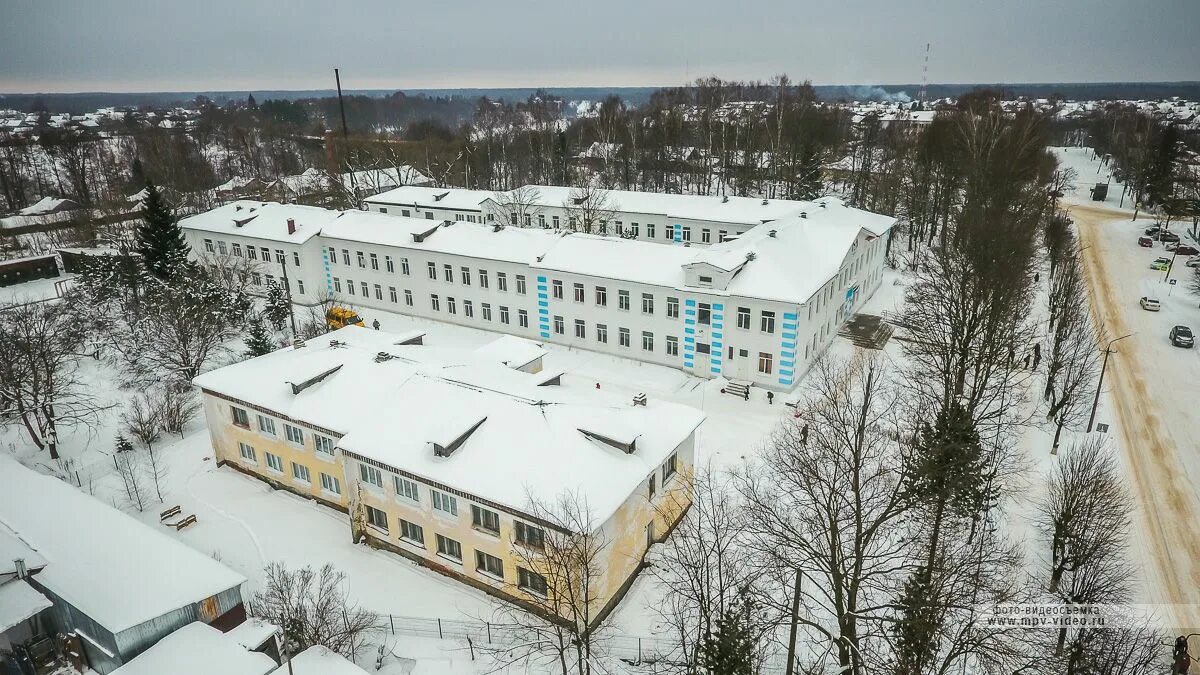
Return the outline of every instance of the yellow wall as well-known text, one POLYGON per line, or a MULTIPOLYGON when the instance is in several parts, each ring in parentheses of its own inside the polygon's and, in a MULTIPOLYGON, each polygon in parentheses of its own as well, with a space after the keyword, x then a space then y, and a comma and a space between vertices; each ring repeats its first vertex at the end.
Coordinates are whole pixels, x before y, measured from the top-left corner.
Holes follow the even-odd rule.
POLYGON ((315 450, 312 428, 299 422, 286 422, 304 431, 304 446, 297 446, 287 441, 283 425, 285 420, 275 415, 270 415, 207 393, 204 396, 204 409, 217 460, 231 463, 251 473, 281 484, 298 493, 346 508, 348 504, 348 490, 341 455, 336 449, 333 459, 315 450), (256 417, 259 413, 274 419, 277 436, 273 437, 259 432, 256 417), (340 483, 341 495, 332 494, 322 489, 320 473, 325 473, 337 478, 340 483), (234 424, 231 409, 232 404, 246 410, 249 417, 250 428, 243 428, 234 424), (293 478, 292 462, 307 466, 311 482, 307 484, 293 478), (268 468, 266 456, 267 451, 283 459, 283 473, 278 473, 268 468), (246 443, 255 449, 258 463, 251 463, 241 457, 239 443, 246 443))

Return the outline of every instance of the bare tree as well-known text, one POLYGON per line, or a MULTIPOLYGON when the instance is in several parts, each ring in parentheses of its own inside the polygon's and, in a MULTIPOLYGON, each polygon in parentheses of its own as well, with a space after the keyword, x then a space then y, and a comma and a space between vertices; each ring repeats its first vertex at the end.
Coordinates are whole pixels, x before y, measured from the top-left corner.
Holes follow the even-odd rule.
MULTIPOLYGON (((813 581, 802 586, 802 600, 809 613, 797 622, 813 638, 807 642, 827 645, 835 654, 840 672, 861 675, 869 670, 867 654, 883 639, 890 588, 897 573, 907 568, 904 519, 908 506, 900 477, 901 465, 896 419, 897 393, 880 358, 858 356, 845 364, 820 360, 810 373, 811 395, 797 404, 796 417, 777 428, 758 462, 738 477, 738 488, 748 512, 744 520, 748 547, 759 562, 756 572, 766 579, 786 574, 776 582, 786 588, 797 568, 813 581)), ((776 603, 791 593, 775 593, 776 603)))
POLYGON ((608 191, 584 181, 572 189, 563 205, 566 212, 569 227, 573 230, 591 234, 607 234, 609 223, 613 220, 617 206, 612 200, 608 191))
POLYGON ((149 449, 153 449, 151 445, 161 437, 161 419, 159 413, 159 408, 149 393, 141 393, 131 398, 121 418, 126 431, 135 439, 139 441, 149 449))
POLYGON ((493 193, 491 210, 498 224, 525 227, 531 227, 535 218, 542 212, 541 199, 541 192, 535 186, 525 185, 509 191, 497 192, 493 193))
POLYGON ((249 608, 250 615, 281 627, 286 638, 300 650, 319 644, 351 660, 362 649, 371 632, 382 627, 378 615, 362 608, 349 600, 344 592, 345 574, 327 563, 316 572, 309 565, 293 571, 280 562, 272 562, 265 569, 265 582, 263 590, 255 594, 249 608))
POLYGON ((190 385, 178 382, 165 384, 154 400, 157 414, 161 422, 163 431, 180 434, 181 440, 184 436, 184 428, 199 412, 200 406, 190 385))
POLYGON ((144 464, 144 458, 124 436, 119 436, 116 443, 114 458, 118 473, 122 479, 127 503, 139 512, 143 512, 149 504, 150 494, 149 488, 146 484, 146 472, 144 464))
POLYGON ((601 584, 609 563, 610 544, 583 496, 575 493, 563 493, 552 501, 530 496, 528 511, 539 526, 522 523, 514 538, 512 554, 518 566, 516 587, 511 592, 526 599, 524 604, 531 612, 512 605, 499 606, 493 621, 504 626, 510 638, 489 648, 489 653, 502 664, 556 661, 563 674, 589 675, 597 662, 601 640, 597 618, 602 605, 601 584))
POLYGON ((1047 418, 1053 421, 1055 428, 1053 451, 1057 452, 1063 428, 1081 425, 1088 409, 1087 393, 1098 375, 1099 368, 1098 347, 1088 307, 1088 301, 1077 258, 1067 258, 1052 284, 1051 303, 1058 302, 1057 317, 1052 316, 1053 337, 1047 368, 1047 375, 1044 396, 1048 403, 1047 418))

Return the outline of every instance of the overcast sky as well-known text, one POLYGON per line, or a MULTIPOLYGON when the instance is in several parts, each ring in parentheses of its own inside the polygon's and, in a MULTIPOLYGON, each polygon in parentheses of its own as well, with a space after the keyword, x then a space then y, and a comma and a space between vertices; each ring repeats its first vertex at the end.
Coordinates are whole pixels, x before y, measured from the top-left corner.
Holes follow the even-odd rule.
POLYGON ((0 0, 0 92, 169 91, 332 88, 332 68, 341 67, 346 88, 416 88, 676 85, 710 73, 729 79, 764 79, 781 72, 819 84, 919 83, 925 42, 931 42, 929 82, 1052 82, 1200 80, 1200 0, 591 0, 159 0, 0 0))

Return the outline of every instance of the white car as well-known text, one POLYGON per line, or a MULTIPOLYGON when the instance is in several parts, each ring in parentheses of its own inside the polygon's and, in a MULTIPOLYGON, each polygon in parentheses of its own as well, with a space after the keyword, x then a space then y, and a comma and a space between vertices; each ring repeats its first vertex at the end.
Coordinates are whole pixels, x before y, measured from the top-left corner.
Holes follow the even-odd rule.
POLYGON ((1161 309, 1161 305, 1158 299, 1153 298, 1146 296, 1140 297, 1140 304, 1142 308, 1147 311, 1158 311, 1161 309))
POLYGON ((1186 267, 1200 267, 1200 255, 1196 255, 1198 256, 1193 256, 1187 259, 1185 263, 1186 267))

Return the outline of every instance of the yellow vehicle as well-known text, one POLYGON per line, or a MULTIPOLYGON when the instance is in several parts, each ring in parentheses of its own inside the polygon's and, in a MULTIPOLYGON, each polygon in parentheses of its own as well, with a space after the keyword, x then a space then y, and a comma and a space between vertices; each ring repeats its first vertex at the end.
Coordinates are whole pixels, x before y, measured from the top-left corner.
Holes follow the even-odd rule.
POLYGON ((363 320, 359 317, 355 311, 345 307, 335 306, 329 309, 326 314, 326 321, 328 330, 336 330, 349 325, 356 325, 365 328, 363 320))

